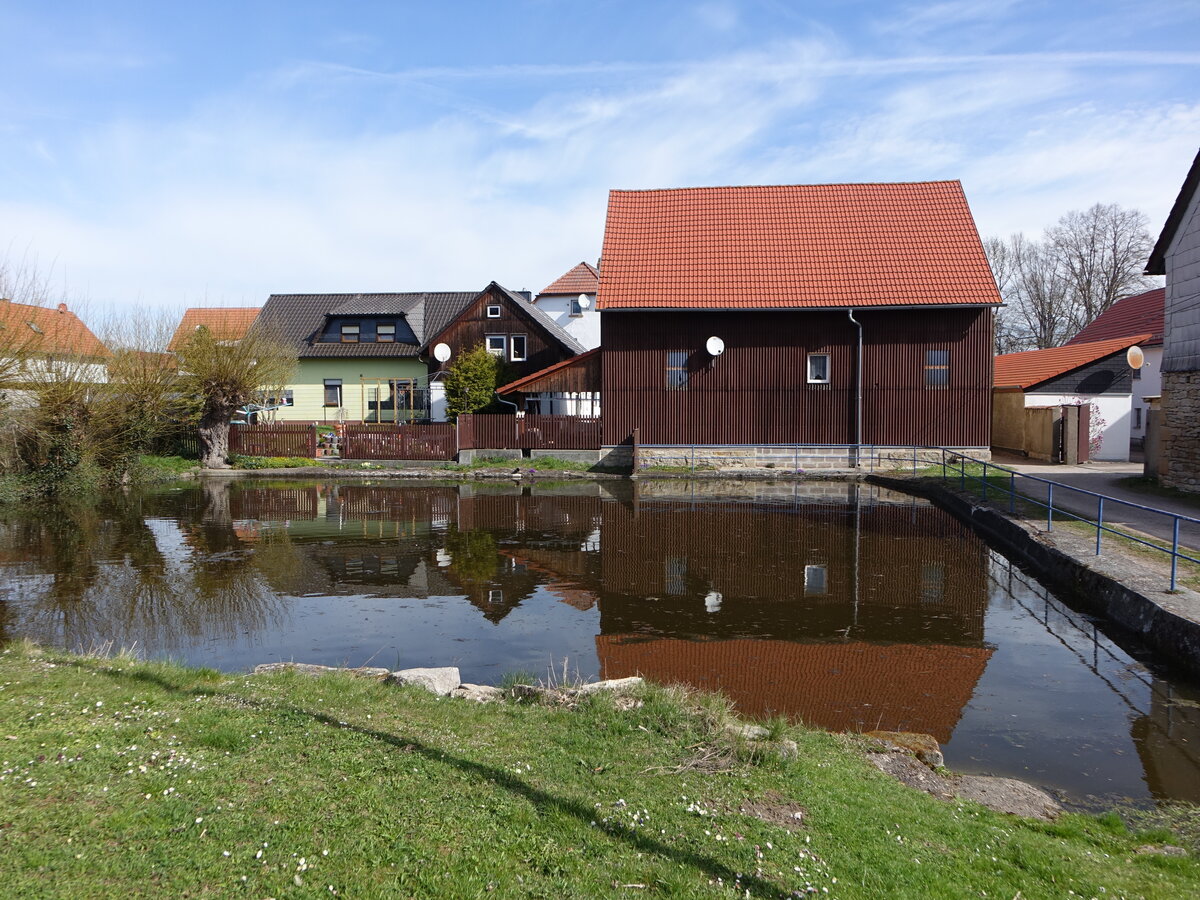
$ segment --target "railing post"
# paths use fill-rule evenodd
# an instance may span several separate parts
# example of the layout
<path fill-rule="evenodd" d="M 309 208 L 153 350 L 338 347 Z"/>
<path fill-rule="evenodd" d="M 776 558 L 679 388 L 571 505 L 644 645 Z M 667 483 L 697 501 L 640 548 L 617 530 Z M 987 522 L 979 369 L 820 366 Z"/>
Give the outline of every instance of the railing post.
<path fill-rule="evenodd" d="M 943 482 L 947 481 L 946 458 L 946 453 L 945 448 L 940 448 L 942 477 Z"/>
<path fill-rule="evenodd" d="M 1010 506 L 1009 508 L 1010 514 L 1015 514 L 1015 498 L 1016 494 L 1015 489 L 1015 472 L 1010 474 L 1010 486 L 1009 490 L 1010 498 Z"/>
<path fill-rule="evenodd" d="M 959 457 L 960 463 L 960 475 L 961 479 L 960 484 L 960 489 L 965 491 L 966 480 L 965 467 L 965 458 L 960 453 Z"/>
<path fill-rule="evenodd" d="M 915 477 L 917 470 L 917 449 L 915 444 L 913 448 L 912 469 L 913 474 Z"/>
<path fill-rule="evenodd" d="M 984 460 L 983 467 L 982 490 L 982 499 L 986 504 L 988 497 L 988 483 L 987 479 L 988 475 L 988 462 Z"/>
<path fill-rule="evenodd" d="M 1180 521 L 1179 516 L 1175 516 L 1173 523 L 1172 554 L 1171 562 L 1170 591 L 1176 591 L 1178 560 L 1179 530 Z"/>
<path fill-rule="evenodd" d="M 1103 518 L 1104 498 L 1100 497 L 1098 500 L 1097 523 L 1096 548 L 1095 555 L 1101 555 L 1101 542 L 1103 527 Z"/>
<path fill-rule="evenodd" d="M 1053 512 L 1053 494 L 1054 482 L 1048 482 L 1047 503 L 1047 532 L 1053 532 L 1053 522 L 1052 518 Z"/>

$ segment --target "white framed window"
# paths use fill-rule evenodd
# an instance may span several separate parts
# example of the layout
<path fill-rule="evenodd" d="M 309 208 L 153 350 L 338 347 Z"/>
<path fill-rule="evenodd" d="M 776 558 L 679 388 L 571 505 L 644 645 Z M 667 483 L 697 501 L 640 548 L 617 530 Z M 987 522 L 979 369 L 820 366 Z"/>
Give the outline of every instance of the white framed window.
<path fill-rule="evenodd" d="M 487 335 L 485 339 L 487 351 L 494 355 L 502 357 L 505 355 L 507 342 L 505 335 Z"/>
<path fill-rule="evenodd" d="M 510 336 L 510 361 L 516 362 L 525 361 L 527 358 L 527 339 L 525 334 L 515 334 Z"/>
<path fill-rule="evenodd" d="M 360 325 L 356 322 L 346 322 L 341 324 L 340 331 L 341 342 L 345 343 L 348 342 L 355 343 L 359 342 L 360 336 Z"/>
<path fill-rule="evenodd" d="M 826 353 L 809 353 L 807 359 L 807 382 L 811 384 L 830 384 L 830 355 Z"/>
<path fill-rule="evenodd" d="M 806 565 L 804 569 L 804 595 L 809 596 L 818 596 L 827 594 L 827 567 L 823 565 Z"/>
<path fill-rule="evenodd" d="M 393 323 L 378 323 L 376 330 L 376 342 L 394 342 L 396 334 L 396 325 Z"/>
<path fill-rule="evenodd" d="M 501 317 L 501 305 L 488 305 L 486 308 L 486 318 L 497 319 Z"/>
<path fill-rule="evenodd" d="M 488 596 L 488 602 L 491 604 L 500 603 L 504 603 L 504 593 L 502 589 L 489 589 Z"/>
<path fill-rule="evenodd" d="M 584 313 L 583 307 L 581 305 L 578 297 L 572 297 L 570 301 L 569 312 L 569 317 L 582 317 Z"/>

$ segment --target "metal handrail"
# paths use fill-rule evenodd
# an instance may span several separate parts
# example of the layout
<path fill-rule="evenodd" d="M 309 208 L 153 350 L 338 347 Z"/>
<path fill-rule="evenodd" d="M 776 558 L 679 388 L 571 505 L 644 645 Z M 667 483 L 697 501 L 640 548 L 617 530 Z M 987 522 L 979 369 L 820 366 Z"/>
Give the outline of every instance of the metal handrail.
<path fill-rule="evenodd" d="M 1178 565 L 1180 558 L 1200 565 L 1200 559 L 1181 552 L 1179 548 L 1180 522 L 1187 522 L 1200 525 L 1200 518 L 1175 513 L 1024 473 L 956 451 L 942 448 L 942 480 L 949 480 L 948 472 L 955 470 L 954 461 L 958 459 L 957 474 L 964 489 L 968 479 L 980 482 L 984 502 L 988 500 L 988 471 L 1009 475 L 1007 489 L 993 485 L 991 489 L 1007 493 L 1009 498 L 1009 512 L 1015 512 L 1016 497 L 1046 510 L 1048 533 L 1053 531 L 1055 513 L 1096 527 L 1095 555 L 1102 555 L 1102 534 L 1109 533 L 1147 547 L 1155 551 L 1169 554 L 1171 563 L 1169 591 L 1177 590 Z M 1169 518 L 1172 522 L 1172 541 L 1169 549 L 1125 531 L 1118 530 L 1104 523 L 1105 504 L 1116 504 Z M 1054 503 L 1055 488 L 1094 498 L 1097 503 L 1097 512 L 1094 520 L 1082 516 Z M 1020 492 L 1017 488 L 1018 478 L 1046 485 L 1046 500 Z M 968 463 L 982 466 L 983 475 L 968 475 L 966 469 Z"/>

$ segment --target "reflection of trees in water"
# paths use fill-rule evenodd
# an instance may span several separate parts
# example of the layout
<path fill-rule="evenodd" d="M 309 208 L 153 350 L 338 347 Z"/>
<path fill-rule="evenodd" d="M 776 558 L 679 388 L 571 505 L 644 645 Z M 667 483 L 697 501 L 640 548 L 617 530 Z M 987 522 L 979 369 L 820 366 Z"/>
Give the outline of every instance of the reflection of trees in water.
<path fill-rule="evenodd" d="M 287 608 L 267 583 L 270 573 L 298 569 L 290 542 L 269 537 L 262 560 L 235 535 L 222 491 L 202 490 L 204 502 L 196 523 L 158 519 L 152 528 L 142 498 L 117 494 L 95 503 L 64 504 L 9 513 L 0 542 L 6 557 L 22 561 L 8 600 L 9 636 L 24 635 L 42 642 L 80 650 L 111 641 L 118 646 L 142 646 L 154 651 L 169 650 L 202 639 L 234 640 L 279 622 Z M 178 544 L 177 552 L 163 553 L 159 540 Z"/>

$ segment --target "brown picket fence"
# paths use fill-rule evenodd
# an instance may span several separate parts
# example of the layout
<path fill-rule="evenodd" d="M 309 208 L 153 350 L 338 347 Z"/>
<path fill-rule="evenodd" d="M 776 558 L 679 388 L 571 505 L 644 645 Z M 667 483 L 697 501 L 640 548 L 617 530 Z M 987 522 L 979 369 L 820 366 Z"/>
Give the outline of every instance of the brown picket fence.
<path fill-rule="evenodd" d="M 532 415 L 475 414 L 459 416 L 459 446 L 465 449 L 571 449 L 587 450 L 600 448 L 601 422 L 600 417 L 583 417 L 560 415 Z"/>
<path fill-rule="evenodd" d="M 316 457 L 317 430 L 311 425 L 302 423 L 273 423 L 257 425 L 235 425 L 230 428 L 229 443 L 230 453 L 248 456 L 287 457 Z"/>
<path fill-rule="evenodd" d="M 454 428 L 451 424 L 434 423 L 421 425 L 347 425 L 341 441 L 341 458 L 346 459 L 369 460 L 453 460 L 457 451 Z"/>

